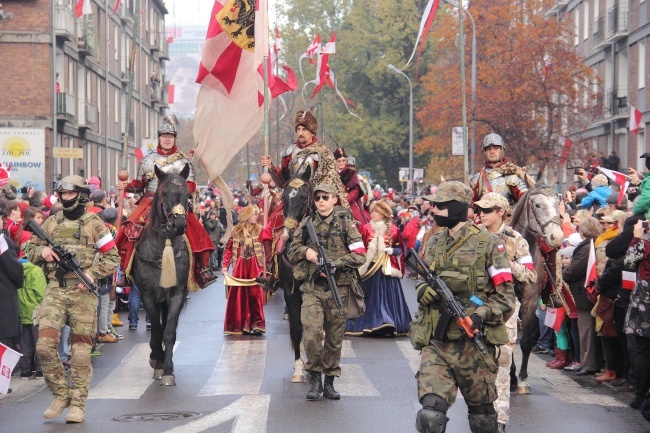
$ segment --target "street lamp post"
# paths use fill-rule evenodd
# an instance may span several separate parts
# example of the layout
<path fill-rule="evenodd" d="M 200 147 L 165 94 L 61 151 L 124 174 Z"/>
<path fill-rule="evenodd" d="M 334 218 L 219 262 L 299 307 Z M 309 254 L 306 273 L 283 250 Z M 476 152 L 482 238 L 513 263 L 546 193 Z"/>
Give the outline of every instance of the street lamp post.
<path fill-rule="evenodd" d="M 411 193 L 415 194 L 414 182 L 413 161 L 413 88 L 412 83 L 408 76 L 403 72 L 390 63 L 387 68 L 394 74 L 398 74 L 404 76 L 407 80 L 409 84 L 410 88 L 410 96 L 409 119 L 409 180 L 411 191 Z"/>
<path fill-rule="evenodd" d="M 472 130 L 472 139 L 471 146 L 469 150 L 471 168 L 471 172 L 475 173 L 476 132 L 476 122 L 475 118 L 476 102 L 476 84 L 477 80 L 476 47 L 476 29 L 475 22 L 470 12 L 466 8 L 461 8 L 458 2 L 454 0 L 445 0 L 445 2 L 454 7 L 465 12 L 470 19 L 472 26 L 472 65 L 471 80 L 472 118 L 471 124 Z"/>

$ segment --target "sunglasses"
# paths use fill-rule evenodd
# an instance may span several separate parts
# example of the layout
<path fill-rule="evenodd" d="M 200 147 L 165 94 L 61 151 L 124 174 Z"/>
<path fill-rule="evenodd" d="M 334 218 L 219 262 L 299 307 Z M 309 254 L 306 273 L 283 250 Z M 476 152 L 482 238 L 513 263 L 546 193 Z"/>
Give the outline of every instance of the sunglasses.
<path fill-rule="evenodd" d="M 438 209 L 439 210 L 443 210 L 447 209 L 448 205 L 448 203 L 446 202 L 432 202 L 432 205 Z"/>
<path fill-rule="evenodd" d="M 330 195 L 326 194 L 320 194 L 314 196 L 314 201 L 317 202 L 321 200 L 327 201 L 330 199 Z"/>
<path fill-rule="evenodd" d="M 495 211 L 495 208 L 485 208 L 477 207 L 476 209 L 476 213 L 480 214 L 481 213 L 485 214 L 489 214 Z"/>

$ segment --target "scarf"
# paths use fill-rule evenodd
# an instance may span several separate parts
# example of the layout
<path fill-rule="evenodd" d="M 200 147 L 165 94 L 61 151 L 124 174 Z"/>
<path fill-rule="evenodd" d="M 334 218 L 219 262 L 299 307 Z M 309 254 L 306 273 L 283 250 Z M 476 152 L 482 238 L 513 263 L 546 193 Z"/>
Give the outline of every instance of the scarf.
<path fill-rule="evenodd" d="M 176 145 L 173 146 L 172 149 L 168 150 L 164 150 L 159 144 L 156 149 L 157 153 L 161 155 L 171 155 L 177 152 L 178 149 Z"/>
<path fill-rule="evenodd" d="M 601 242 L 609 240 L 615 238 L 618 234 L 618 229 L 616 228 L 610 228 L 600 235 L 598 236 L 594 242 L 594 246 L 598 246 Z"/>

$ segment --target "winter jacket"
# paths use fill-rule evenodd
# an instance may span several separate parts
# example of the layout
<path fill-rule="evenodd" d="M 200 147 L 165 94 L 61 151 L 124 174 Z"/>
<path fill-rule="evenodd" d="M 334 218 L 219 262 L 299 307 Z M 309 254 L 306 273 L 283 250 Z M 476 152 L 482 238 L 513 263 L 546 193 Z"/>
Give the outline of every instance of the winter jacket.
<path fill-rule="evenodd" d="M 0 256 L 0 338 L 11 338 L 19 334 L 18 305 L 18 298 L 17 291 L 23 284 L 24 279 L 23 268 L 17 257 L 14 244 L 8 236 L 0 234 L 0 249 L 5 251 Z"/>
<path fill-rule="evenodd" d="M 638 281 L 636 286 L 630 295 L 630 303 L 628 307 L 624 329 L 626 334 L 631 334 L 643 337 L 650 337 L 650 241 L 644 239 L 640 239 L 635 237 L 632 241 L 624 260 L 624 265 L 629 268 L 638 268 Z"/>
<path fill-rule="evenodd" d="M 18 291 L 19 319 L 21 324 L 32 324 L 32 314 L 37 305 L 42 302 L 47 282 L 42 268 L 33 264 L 24 258 L 21 262 L 24 270 L 24 284 Z"/>
<path fill-rule="evenodd" d="M 577 310 L 591 310 L 594 305 L 587 297 L 587 292 L 584 286 L 585 284 L 589 255 L 590 243 L 593 238 L 587 237 L 576 247 L 573 253 L 573 257 L 571 263 L 562 270 L 562 276 L 564 281 L 568 284 L 575 301 Z"/>
<path fill-rule="evenodd" d="M 612 194 L 612 190 L 608 186 L 605 185 L 594 188 L 581 202 L 582 209 L 588 209 L 597 201 L 601 208 L 607 206 L 607 198 Z"/>
<path fill-rule="evenodd" d="M 644 178 L 641 183 L 638 187 L 640 198 L 635 202 L 633 210 L 634 214 L 644 216 L 647 214 L 650 209 L 650 172 L 646 172 Z"/>
<path fill-rule="evenodd" d="M 223 235 L 225 231 L 224 227 L 218 219 L 213 220 L 209 218 L 205 223 L 205 228 L 209 235 L 214 245 L 216 245 L 220 242 Z"/>

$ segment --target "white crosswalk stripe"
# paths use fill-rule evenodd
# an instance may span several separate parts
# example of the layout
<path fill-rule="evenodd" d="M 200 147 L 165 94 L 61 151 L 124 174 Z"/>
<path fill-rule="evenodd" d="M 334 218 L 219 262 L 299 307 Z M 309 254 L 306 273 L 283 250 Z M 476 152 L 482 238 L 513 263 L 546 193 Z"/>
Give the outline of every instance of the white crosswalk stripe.
<path fill-rule="evenodd" d="M 395 342 L 405 358 L 406 358 L 413 373 L 417 373 L 419 369 L 420 363 L 420 351 L 415 350 L 409 340 L 400 340 Z"/>
<path fill-rule="evenodd" d="M 226 341 L 223 345 L 220 357 L 210 378 L 199 394 L 199 396 L 228 395 L 236 395 L 259 394 L 264 374 L 266 359 L 266 340 L 252 340 L 240 341 Z"/>
<path fill-rule="evenodd" d="M 343 396 L 369 397 L 380 396 L 380 394 L 366 375 L 363 369 L 363 366 L 358 364 L 341 364 L 342 376 L 335 380 L 335 389 Z"/>
<path fill-rule="evenodd" d="M 356 354 L 352 346 L 352 341 L 350 340 L 344 339 L 346 340 L 343 340 L 341 357 L 344 358 L 356 358 Z"/>

